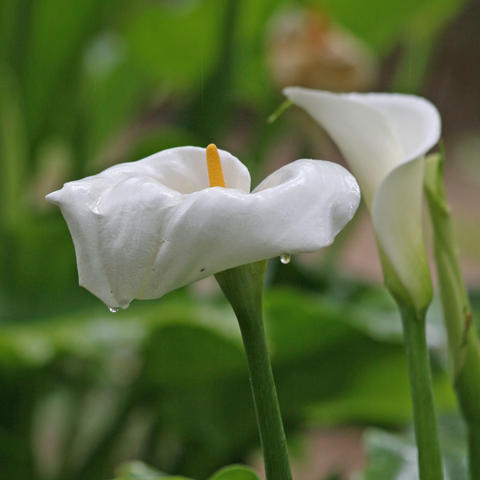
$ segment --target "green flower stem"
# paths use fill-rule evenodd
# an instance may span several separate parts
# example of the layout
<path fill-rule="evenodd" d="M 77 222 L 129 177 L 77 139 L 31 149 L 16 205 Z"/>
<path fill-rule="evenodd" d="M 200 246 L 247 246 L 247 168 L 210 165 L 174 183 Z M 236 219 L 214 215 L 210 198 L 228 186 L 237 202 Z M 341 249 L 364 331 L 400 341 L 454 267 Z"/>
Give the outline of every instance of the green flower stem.
<path fill-rule="evenodd" d="M 420 310 L 413 302 L 381 247 L 379 245 L 379 252 L 386 286 L 394 297 L 401 313 L 407 357 L 413 407 L 413 417 L 418 454 L 419 480 L 443 480 L 442 461 L 438 438 L 438 434 L 429 357 L 426 335 L 426 311 L 430 302 L 429 300 Z"/>
<path fill-rule="evenodd" d="M 286 440 L 270 362 L 262 316 L 262 309 L 263 289 L 266 261 L 255 263 L 234 268 L 217 274 L 216 278 L 224 294 L 232 306 L 239 322 L 246 354 L 257 420 L 263 453 L 267 480 L 292 480 Z"/>
<path fill-rule="evenodd" d="M 443 155 L 435 154 L 429 156 L 426 161 L 425 188 L 434 237 L 434 251 L 449 346 L 453 381 L 462 414 L 467 423 L 469 438 L 469 452 L 470 474 L 472 480 L 480 478 L 480 354 L 478 335 L 473 321 L 466 287 L 460 271 L 457 249 L 448 202 L 446 196 L 443 178 Z"/>
<path fill-rule="evenodd" d="M 426 328 L 425 315 L 419 315 L 412 309 L 401 306 L 401 311 L 407 356 L 413 404 L 414 423 L 416 440 L 418 451 L 419 475 L 421 480 L 443 480 L 442 463 L 438 439 L 437 422 L 436 418 L 428 349 L 426 339 Z"/>

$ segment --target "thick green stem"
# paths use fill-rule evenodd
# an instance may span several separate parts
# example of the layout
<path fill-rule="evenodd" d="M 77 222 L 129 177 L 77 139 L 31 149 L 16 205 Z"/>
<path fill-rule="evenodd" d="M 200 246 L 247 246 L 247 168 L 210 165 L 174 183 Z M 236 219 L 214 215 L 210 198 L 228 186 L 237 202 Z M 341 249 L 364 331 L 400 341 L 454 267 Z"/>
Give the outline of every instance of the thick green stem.
<path fill-rule="evenodd" d="M 426 164 L 425 189 L 433 230 L 434 251 L 444 315 L 444 320 L 448 337 L 452 375 L 458 401 L 469 432 L 469 450 L 470 476 L 472 480 L 480 479 L 480 351 L 478 335 L 473 322 L 466 286 L 460 271 L 457 247 L 453 229 L 450 211 L 446 196 L 443 178 L 443 157 L 439 154 L 428 156 Z"/>
<path fill-rule="evenodd" d="M 441 454 L 439 444 L 431 374 L 428 348 L 426 338 L 426 322 L 425 317 L 429 302 L 421 308 L 416 306 L 381 247 L 379 245 L 379 252 L 384 274 L 385 284 L 395 299 L 401 313 L 407 357 L 413 407 L 413 416 L 418 455 L 419 480 L 443 480 L 443 475 Z"/>
<path fill-rule="evenodd" d="M 419 475 L 421 480 L 439 480 L 443 479 L 441 455 L 439 445 L 431 375 L 425 327 L 426 327 L 425 316 L 419 316 L 413 310 L 401 307 L 403 325 L 413 404 L 414 423 L 416 439 L 418 450 Z"/>
<path fill-rule="evenodd" d="M 292 475 L 290 470 L 286 440 L 270 362 L 262 316 L 262 307 L 263 287 L 266 261 L 242 266 L 219 273 L 216 278 L 223 292 L 231 304 L 239 322 L 247 359 L 251 385 L 264 459 L 267 480 L 292 480 Z"/>

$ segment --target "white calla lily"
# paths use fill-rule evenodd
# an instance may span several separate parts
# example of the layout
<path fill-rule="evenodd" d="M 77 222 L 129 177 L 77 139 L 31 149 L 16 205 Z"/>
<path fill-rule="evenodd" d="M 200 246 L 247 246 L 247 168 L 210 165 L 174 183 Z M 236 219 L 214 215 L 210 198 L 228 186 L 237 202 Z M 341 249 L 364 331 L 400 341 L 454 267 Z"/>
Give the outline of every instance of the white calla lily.
<path fill-rule="evenodd" d="M 423 155 L 438 142 L 440 134 L 440 117 L 436 108 L 425 99 L 411 95 L 371 93 L 367 94 L 340 94 L 289 86 L 283 92 L 295 104 L 307 111 L 327 132 L 335 142 L 348 162 L 361 187 L 363 196 L 369 210 L 379 245 L 388 259 L 401 286 L 402 292 L 393 292 L 403 297 L 406 291 L 416 310 L 422 310 L 430 303 L 432 290 L 429 270 L 425 254 L 422 227 Z"/>
<path fill-rule="evenodd" d="M 352 175 L 341 166 L 329 162 L 303 159 L 284 166 L 269 176 L 250 193 L 250 176 L 246 167 L 230 153 L 220 150 L 219 159 L 226 187 L 210 187 L 206 158 L 206 149 L 197 147 L 180 147 L 162 151 L 137 162 L 119 164 L 93 176 L 67 183 L 59 190 L 45 197 L 60 207 L 69 227 L 75 246 L 80 284 L 112 308 L 126 308 L 132 300 L 158 298 L 170 291 L 212 274 L 244 264 L 281 255 L 315 251 L 331 243 L 336 235 L 353 216 L 358 206 L 360 195 L 358 186 Z"/>

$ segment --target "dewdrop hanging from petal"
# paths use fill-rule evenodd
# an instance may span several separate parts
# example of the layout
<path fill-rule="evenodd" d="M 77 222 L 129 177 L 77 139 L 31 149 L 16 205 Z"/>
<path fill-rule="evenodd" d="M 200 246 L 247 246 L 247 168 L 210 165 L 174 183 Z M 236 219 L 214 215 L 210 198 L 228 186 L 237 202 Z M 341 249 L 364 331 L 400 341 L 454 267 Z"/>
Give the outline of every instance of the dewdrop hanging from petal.
<path fill-rule="evenodd" d="M 68 225 L 75 247 L 80 284 L 102 300 L 112 311 L 127 307 L 133 299 L 153 299 L 207 276 L 238 266 L 281 255 L 316 251 L 332 243 L 336 235 L 354 215 L 359 203 L 360 193 L 356 181 L 346 169 L 331 162 L 303 159 L 286 165 L 270 175 L 250 193 L 250 176 L 246 167 L 235 157 L 212 144 L 205 148 L 187 146 L 164 150 L 139 161 L 115 165 L 94 176 L 67 183 L 59 190 L 48 195 L 47 199 L 60 207 Z"/>

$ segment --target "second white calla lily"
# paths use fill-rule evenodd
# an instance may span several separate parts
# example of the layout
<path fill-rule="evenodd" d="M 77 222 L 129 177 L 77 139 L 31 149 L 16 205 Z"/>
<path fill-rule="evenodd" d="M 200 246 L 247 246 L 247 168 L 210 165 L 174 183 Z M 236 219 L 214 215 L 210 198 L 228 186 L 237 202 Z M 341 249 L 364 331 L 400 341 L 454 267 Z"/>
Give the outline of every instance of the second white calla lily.
<path fill-rule="evenodd" d="M 360 185 L 366 204 L 369 209 L 379 245 L 388 259 L 400 283 L 402 292 L 393 292 L 401 296 L 406 292 L 417 311 L 425 309 L 431 301 L 432 289 L 430 275 L 424 247 L 422 223 L 423 155 L 437 143 L 440 135 L 440 117 L 436 108 L 425 99 L 411 95 L 393 94 L 339 94 L 296 87 L 289 87 L 284 90 L 285 95 L 295 104 L 307 111 L 327 132 L 336 143 L 349 164 Z"/>
<path fill-rule="evenodd" d="M 266 178 L 254 191 L 250 193 L 250 176 L 246 167 L 230 153 L 220 150 L 219 159 L 226 187 L 210 187 L 205 148 L 182 147 L 162 151 L 140 161 L 116 165 L 96 175 L 65 184 L 63 188 L 46 196 L 49 201 L 59 205 L 66 220 L 75 245 L 80 283 L 113 309 L 127 307 L 133 299 L 158 298 L 170 291 L 212 274 L 241 265 L 281 255 L 315 251 L 331 243 L 336 235 L 353 216 L 359 204 L 360 192 L 354 177 L 342 167 L 333 163 L 314 160 L 298 160 L 281 168 Z"/>

